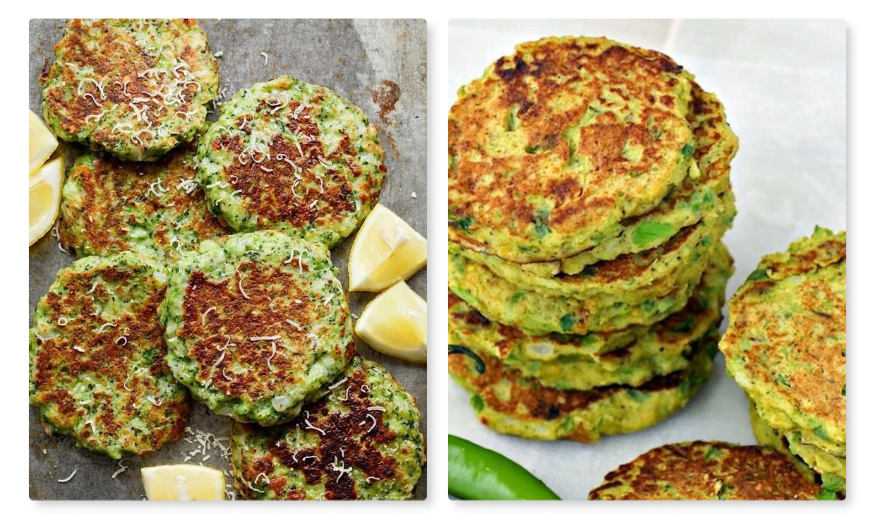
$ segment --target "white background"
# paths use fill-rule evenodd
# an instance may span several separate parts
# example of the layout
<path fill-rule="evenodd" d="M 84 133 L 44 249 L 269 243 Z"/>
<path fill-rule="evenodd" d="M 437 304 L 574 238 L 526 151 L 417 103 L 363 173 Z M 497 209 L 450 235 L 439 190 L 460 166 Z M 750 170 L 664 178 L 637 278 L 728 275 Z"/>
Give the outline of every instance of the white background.
<path fill-rule="evenodd" d="M 675 20 L 623 20 L 501 21 L 451 20 L 449 27 L 448 76 L 447 97 L 450 106 L 459 87 L 478 77 L 501 56 L 512 54 L 515 44 L 553 35 L 601 36 L 666 53 L 692 73 L 705 90 L 714 92 L 725 105 L 729 123 L 740 139 L 740 150 L 732 164 L 731 181 L 737 197 L 738 215 L 733 228 L 724 238 L 737 264 L 728 287 L 729 296 L 756 266 L 761 254 L 785 250 L 791 241 L 811 233 L 816 224 L 839 231 L 846 228 L 846 28 L 841 20 L 794 21 L 742 20 Z M 479 423 L 469 404 L 469 394 L 449 379 L 449 408 L 453 410 L 448 431 L 491 448 L 526 466 L 564 499 L 585 499 L 589 491 L 601 483 L 605 474 L 652 448 L 672 442 L 696 440 L 721 440 L 746 444 L 754 444 L 745 394 L 725 373 L 723 357 L 718 356 L 712 379 L 686 409 L 655 427 L 633 434 L 607 437 L 592 446 L 569 441 L 541 442 L 497 434 Z"/>
<path fill-rule="evenodd" d="M 555 503 L 493 503 L 451 502 L 446 499 L 446 461 L 445 425 L 449 413 L 455 418 L 469 409 L 447 409 L 445 355 L 447 314 L 442 303 L 430 312 L 430 335 L 433 360 L 430 368 L 429 499 L 424 503 L 386 504 L 339 504 L 149 503 L 35 503 L 28 500 L 27 416 L 26 393 L 27 346 L 22 305 L 27 292 L 24 223 L 26 213 L 24 156 L 15 154 L 7 178 L 0 209 L 9 247 L 0 261 L 6 302 L 1 304 L 6 359 L 4 383 L 0 385 L 4 406 L 3 463 L 0 481 L 4 526 L 118 526 L 129 527 L 182 526 L 330 526 L 453 527 L 468 526 L 509 527 L 586 526 L 598 523 L 613 527 L 636 526 L 663 527 L 697 526 L 746 528 L 760 526 L 840 528 L 874 525 L 877 465 L 870 449 L 876 434 L 874 376 L 877 368 L 872 335 L 874 311 L 872 297 L 877 294 L 877 281 L 873 272 L 877 185 L 873 159 L 877 148 L 877 77 L 874 66 L 877 35 L 874 16 L 868 10 L 851 7 L 867 3 L 846 0 L 779 2 L 737 0 L 731 3 L 628 0 L 622 3 L 506 0 L 500 2 L 448 0 L 427 3 L 406 1 L 372 2 L 351 1 L 278 3 L 230 2 L 188 3 L 160 0 L 138 5 L 101 0 L 80 3 L 45 0 L 41 2 L 5 2 L 2 40 L 6 70 L 0 89 L 10 111 L 12 126 L 1 127 L 2 144 L 13 152 L 24 152 L 23 114 L 27 99 L 28 19 L 79 16 L 173 16 L 181 13 L 195 17 L 426 17 L 428 25 L 430 198 L 429 217 L 429 254 L 433 279 L 446 275 L 446 127 L 449 18 L 512 16 L 523 18 L 559 16 L 580 18 L 647 17 L 736 18 L 790 17 L 841 18 L 846 21 L 848 50 L 848 210 L 850 214 L 849 339 L 853 352 L 849 373 L 850 494 L 845 502 L 739 504 L 719 503 L 641 503 L 577 502 Z M 429 294 L 440 300 L 447 290 L 445 281 L 432 280 Z"/>

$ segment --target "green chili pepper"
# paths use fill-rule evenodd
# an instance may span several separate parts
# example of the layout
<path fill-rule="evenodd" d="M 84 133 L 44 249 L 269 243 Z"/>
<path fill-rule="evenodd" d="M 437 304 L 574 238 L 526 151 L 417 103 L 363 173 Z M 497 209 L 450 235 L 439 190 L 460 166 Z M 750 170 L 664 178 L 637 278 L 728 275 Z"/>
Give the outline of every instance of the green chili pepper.
<path fill-rule="evenodd" d="M 460 499 L 471 500 L 560 500 L 559 496 L 552 491 L 540 480 L 517 463 L 498 453 L 453 435 L 448 435 L 448 493 Z"/>

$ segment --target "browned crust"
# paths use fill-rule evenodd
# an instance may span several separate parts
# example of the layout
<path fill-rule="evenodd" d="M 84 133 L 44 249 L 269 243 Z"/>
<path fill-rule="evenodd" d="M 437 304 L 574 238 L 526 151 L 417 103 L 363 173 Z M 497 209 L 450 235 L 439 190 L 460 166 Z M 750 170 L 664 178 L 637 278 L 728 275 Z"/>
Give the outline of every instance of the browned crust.
<path fill-rule="evenodd" d="M 63 53 L 64 63 L 71 63 L 80 67 L 89 66 L 94 69 L 96 80 L 108 77 L 120 84 L 109 83 L 103 88 L 105 96 L 104 104 L 125 106 L 137 99 L 142 99 L 136 105 L 149 107 L 146 113 L 153 122 L 161 122 L 170 112 L 168 107 L 148 93 L 150 86 L 137 74 L 157 66 L 157 59 L 141 52 L 131 53 L 140 48 L 128 32 L 112 31 L 106 23 L 95 24 L 88 20 L 74 19 L 67 23 L 65 35 L 54 47 L 56 53 Z M 68 135 L 77 136 L 84 130 L 92 130 L 92 125 L 85 121 L 87 116 L 100 113 L 100 107 L 91 96 L 69 97 L 70 86 L 77 87 L 79 83 L 73 71 L 57 60 L 49 70 L 44 69 L 40 83 L 47 84 L 51 77 L 59 77 L 62 82 L 44 93 L 44 107 L 59 118 L 59 125 Z M 190 67 L 203 59 L 200 50 L 188 45 L 174 52 Z M 192 102 L 198 89 L 195 83 L 184 86 L 181 98 L 184 102 L 174 112 L 189 113 L 192 108 Z M 169 22 L 182 25 L 183 29 L 173 26 L 178 35 L 198 24 L 192 19 L 177 19 Z M 101 129 L 93 132 L 92 139 L 95 143 L 104 144 L 112 132 L 108 129 Z M 100 92 L 92 82 L 83 86 L 83 93 L 90 93 L 101 101 Z M 140 129 L 149 130 L 154 129 L 144 124 Z M 171 135 L 178 134 L 184 130 L 174 130 Z M 189 126 L 182 120 L 178 126 Z M 97 36 L 92 30 L 98 27 Z"/>
<path fill-rule="evenodd" d="M 142 215 L 148 217 L 163 214 L 173 218 L 189 213 L 185 229 L 194 231 L 201 240 L 228 234 L 228 228 L 208 210 L 203 190 L 199 187 L 190 194 L 176 187 L 185 180 L 197 180 L 193 145 L 180 152 L 171 154 L 154 163 L 137 163 L 120 161 L 110 156 L 97 156 L 92 167 L 86 163 L 74 165 L 67 178 L 76 181 L 82 189 L 82 199 L 74 202 L 66 201 L 62 204 L 62 220 L 59 230 L 61 244 L 67 247 L 90 247 L 90 253 L 101 255 L 133 249 L 127 239 L 128 230 L 136 220 L 135 215 L 125 215 L 123 208 L 135 208 Z M 166 225 L 159 223 L 153 236 L 155 244 L 169 251 L 173 250 Z M 161 195 L 150 192 L 150 186 L 159 179 L 167 192 Z"/>
<path fill-rule="evenodd" d="M 505 369 L 500 359 L 481 354 L 477 354 L 485 364 L 485 373 L 473 374 L 472 360 L 464 355 L 454 354 L 448 356 L 448 367 L 451 374 L 467 379 L 467 383 L 483 400 L 486 406 L 501 414 L 510 415 L 529 420 L 552 420 L 575 411 L 584 409 L 608 397 L 616 392 L 627 390 L 626 386 L 612 385 L 584 391 L 578 390 L 561 390 L 543 386 L 528 380 L 512 369 Z M 680 371 L 663 376 L 658 376 L 635 389 L 641 393 L 658 392 L 677 387 L 685 378 L 684 372 Z M 500 383 L 509 387 L 510 395 L 506 400 L 499 399 L 491 388 Z"/>
<path fill-rule="evenodd" d="M 514 56 L 499 59 L 493 66 L 493 76 L 485 77 L 478 90 L 463 95 L 453 107 L 448 123 L 449 155 L 455 162 L 449 173 L 452 187 L 466 200 L 452 200 L 448 210 L 455 217 L 473 217 L 480 228 L 502 221 L 502 227 L 531 225 L 536 219 L 535 207 L 524 198 L 528 196 L 553 196 L 555 205 L 549 217 L 541 220 L 556 234 L 573 234 L 583 226 L 600 224 L 608 208 L 615 208 L 615 197 L 590 196 L 583 180 L 574 175 L 548 183 L 527 176 L 551 159 L 569 157 L 567 142 L 558 136 L 559 131 L 571 126 L 588 110 L 589 100 L 581 100 L 579 105 L 559 111 L 552 106 L 556 97 L 562 95 L 572 85 L 588 85 L 596 98 L 609 105 L 603 86 L 623 85 L 625 91 L 613 94 L 645 102 L 639 121 L 623 124 L 612 122 L 605 113 L 596 118 L 596 125 L 582 129 L 577 148 L 594 156 L 587 180 L 587 188 L 597 188 L 605 181 L 627 176 L 628 171 L 648 170 L 659 164 L 662 150 L 681 151 L 686 139 L 670 133 L 656 139 L 646 123 L 679 120 L 672 97 L 655 98 L 652 90 L 669 91 L 680 81 L 668 73 L 679 73 L 683 68 L 661 53 L 615 45 L 599 50 L 608 42 L 599 39 L 584 43 L 573 39 L 551 39 L 520 46 Z M 501 94 L 499 106 L 507 111 L 518 107 L 519 128 L 527 131 L 529 145 L 541 147 L 537 152 L 512 158 L 493 157 L 486 151 L 484 122 L 495 119 L 497 109 L 488 102 L 497 93 Z M 641 160 L 633 164 L 620 155 L 626 143 L 632 137 L 645 146 Z M 583 70 L 601 73 L 605 78 L 583 76 Z M 482 154 L 477 162 L 468 158 L 471 153 Z M 491 198 L 499 189 L 502 185 L 501 199 Z M 531 53 L 534 57 L 525 61 L 524 55 Z M 632 179 L 631 186 L 641 185 Z"/>
<path fill-rule="evenodd" d="M 751 278 L 737 292 L 729 305 L 730 325 L 721 342 L 721 347 L 732 366 L 741 360 L 750 384 L 766 394 L 769 401 L 762 401 L 753 393 L 753 398 L 761 405 L 779 405 L 782 411 L 806 416 L 806 422 L 800 425 L 808 429 L 820 429 L 827 423 L 831 429 L 822 432 L 836 442 L 843 442 L 837 434 L 846 435 L 846 271 L 846 234 L 833 236 L 812 244 L 807 238 L 793 243 L 788 254 L 767 255 L 759 264 L 759 271 L 764 276 Z M 780 305 L 774 298 L 776 294 L 790 302 L 789 306 Z M 790 294 L 775 293 L 775 288 L 785 288 Z M 783 324 L 773 322 L 784 317 Z"/>
<path fill-rule="evenodd" d="M 846 241 L 832 238 L 806 251 L 798 252 L 791 258 L 782 262 L 774 262 L 765 269 L 770 277 L 785 277 L 795 275 L 803 275 L 818 269 L 845 262 L 846 256 Z"/>
<path fill-rule="evenodd" d="M 770 392 L 794 404 L 799 411 L 822 420 L 827 418 L 845 431 L 846 419 L 846 341 L 833 338 L 846 333 L 846 295 L 838 293 L 816 279 L 809 277 L 797 285 L 800 311 L 794 315 L 794 322 L 784 328 L 769 322 L 777 317 L 777 305 L 760 303 L 756 300 L 769 292 L 774 283 L 770 281 L 761 281 L 751 287 L 757 298 L 743 300 L 742 306 L 732 306 L 733 328 L 723 337 L 723 351 L 730 356 L 744 356 L 751 367 L 746 370 L 751 383 L 770 388 Z M 746 329 L 760 327 L 757 336 Z M 740 344 L 744 338 L 749 342 L 748 350 Z M 831 315 L 825 312 L 827 305 L 832 307 Z M 778 380 L 780 376 L 788 376 L 784 383 Z M 807 368 L 796 368 L 803 365 Z"/>
<path fill-rule="evenodd" d="M 695 138 L 695 148 L 694 157 L 698 162 L 700 175 L 698 179 L 688 178 L 682 182 L 684 186 L 709 185 L 715 180 L 724 179 L 730 181 L 727 177 L 730 170 L 731 162 L 738 150 L 738 141 L 729 128 L 723 106 L 715 96 L 707 92 L 698 84 L 692 81 L 691 86 L 692 99 L 688 118 Z M 716 192 L 724 192 L 730 185 L 718 188 Z"/>
<path fill-rule="evenodd" d="M 272 387 L 301 383 L 299 376 L 309 368 L 307 352 L 312 345 L 307 335 L 312 322 L 321 320 L 330 309 L 317 302 L 312 301 L 300 283 L 279 267 L 251 262 L 240 264 L 234 276 L 222 281 L 212 281 L 199 269 L 190 274 L 183 305 L 183 324 L 177 334 L 189 343 L 189 354 L 199 365 L 200 371 L 197 377 L 199 383 L 211 382 L 216 388 L 231 396 L 244 396 L 254 400 L 274 394 Z M 270 363 L 273 369 L 269 369 L 267 360 L 272 354 L 271 341 L 250 341 L 250 337 L 276 335 L 286 336 L 299 347 L 297 351 L 279 350 Z M 247 369 L 225 378 L 223 370 L 234 365 L 244 365 Z M 291 318 L 301 326 L 301 331 L 285 322 Z M 241 294 L 239 284 L 241 280 L 249 300 Z M 283 302 L 283 310 L 274 309 L 278 299 Z M 230 336 L 234 345 L 222 350 Z M 337 354 L 343 356 L 347 350 L 336 350 Z M 297 259 L 290 265 L 298 267 Z M 307 272 L 307 265 L 302 262 L 303 269 Z"/>
<path fill-rule="evenodd" d="M 276 463 L 302 472 L 308 485 L 324 484 L 326 489 L 325 498 L 329 500 L 353 500 L 358 499 L 353 478 L 338 478 L 338 473 L 332 470 L 333 462 L 340 460 L 362 471 L 365 475 L 382 479 L 396 478 L 397 465 L 394 459 L 381 454 L 377 446 L 391 442 L 396 436 L 384 421 L 382 413 L 369 411 L 368 407 L 373 405 L 364 371 L 355 370 L 345 382 L 348 411 L 330 413 L 323 401 L 308 406 L 290 423 L 268 430 L 247 424 L 235 424 L 245 434 L 268 435 L 267 445 L 271 454 L 255 460 L 247 458 L 248 451 L 244 450 L 241 471 L 242 478 L 249 482 L 256 482 L 260 473 L 268 474 L 274 471 Z M 304 431 L 308 426 L 307 422 L 325 431 L 325 435 L 319 435 L 319 444 L 316 448 L 296 450 L 286 441 L 286 434 L 298 428 Z M 274 476 L 268 485 L 281 498 L 288 500 L 303 500 L 306 496 L 302 490 L 291 489 L 284 495 L 285 477 Z M 248 499 L 259 499 L 259 494 L 245 486 L 238 486 L 239 491 Z M 367 414 L 375 419 L 376 425 L 369 433 L 372 423 Z"/>
<path fill-rule="evenodd" d="M 117 326 L 98 331 L 106 321 L 99 315 L 93 315 L 97 303 L 108 302 L 114 294 L 101 283 L 90 293 L 96 278 L 119 285 L 115 289 L 130 289 L 143 278 L 127 269 L 116 267 L 80 272 L 61 271 L 58 279 L 65 290 L 65 298 L 51 290 L 39 304 L 49 321 L 68 320 L 57 336 L 42 342 L 36 355 L 36 367 L 33 379 L 36 389 L 31 403 L 42 406 L 54 406 L 52 425 L 61 430 L 71 430 L 84 419 L 87 412 L 76 404 L 71 392 L 64 387 L 71 387 L 80 375 L 93 372 L 102 380 L 114 385 L 119 394 L 145 395 L 158 393 L 155 377 L 172 375 L 165 359 L 166 349 L 156 311 L 164 296 L 165 288 L 152 288 L 147 297 L 131 311 L 113 320 Z M 140 414 L 149 427 L 120 443 L 121 450 L 141 454 L 146 454 L 182 436 L 191 401 L 185 394 L 179 401 L 163 400 L 161 406 L 151 406 L 145 415 Z M 103 436 L 111 437 L 136 414 L 142 413 L 134 407 L 136 397 L 129 398 L 121 416 L 117 416 L 108 396 L 95 394 L 95 405 L 99 407 L 97 422 Z M 151 376 L 129 376 L 132 353 L 157 350 L 155 361 L 150 369 Z M 103 443 L 101 439 L 92 440 L 92 428 L 83 428 L 79 434 L 85 443 L 98 448 Z M 77 351 L 74 346 L 82 348 L 85 352 Z M 123 335 L 127 341 L 119 341 Z"/>
<path fill-rule="evenodd" d="M 223 179 L 229 182 L 236 191 L 240 191 L 247 211 L 257 215 L 259 229 L 268 229 L 282 221 L 298 228 L 310 225 L 324 226 L 339 222 L 356 212 L 353 183 L 345 175 L 327 166 L 321 193 L 320 187 L 312 184 L 296 186 L 296 174 L 305 182 L 318 181 L 312 170 L 323 161 L 336 162 L 347 167 L 353 177 L 358 179 L 363 173 L 363 168 L 356 162 L 358 154 L 348 133 L 341 130 L 342 137 L 337 148 L 328 155 L 320 138 L 319 127 L 308 106 L 291 101 L 286 119 L 288 132 L 308 139 L 299 144 L 301 153 L 294 143 L 279 134 L 274 135 L 268 143 L 269 153 L 257 164 L 251 155 L 242 156 L 247 149 L 239 135 L 219 134 L 210 145 L 214 151 L 230 153 L 233 161 L 222 169 Z M 272 108 L 276 108 L 280 101 L 265 96 L 257 103 L 254 111 L 239 115 L 235 122 L 235 127 L 249 134 L 256 120 L 268 121 L 273 118 Z M 357 198 L 364 204 L 374 203 L 380 191 L 380 185 L 369 185 L 358 191 Z M 274 90 L 283 90 L 292 87 L 292 79 L 272 81 Z M 319 105 L 324 95 L 317 93 L 312 104 Z M 386 168 L 382 163 L 378 170 L 380 174 L 386 173 Z M 302 169 L 300 174 L 293 168 L 293 164 Z"/>
<path fill-rule="evenodd" d="M 740 446 L 728 443 L 698 441 L 687 444 L 670 444 L 652 450 L 606 475 L 603 484 L 590 492 L 589 499 L 606 499 L 647 500 L 679 498 L 691 500 L 715 499 L 762 500 L 814 499 L 820 494 L 820 486 L 808 480 L 785 455 L 760 446 Z M 611 495 L 615 489 L 624 487 L 625 491 L 621 498 Z"/>

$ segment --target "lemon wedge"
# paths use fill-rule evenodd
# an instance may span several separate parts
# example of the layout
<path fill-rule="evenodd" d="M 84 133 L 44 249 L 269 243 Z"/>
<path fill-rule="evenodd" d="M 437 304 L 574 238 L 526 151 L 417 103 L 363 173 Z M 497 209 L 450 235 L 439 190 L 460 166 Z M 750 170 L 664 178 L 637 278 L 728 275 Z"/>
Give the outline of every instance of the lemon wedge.
<path fill-rule="evenodd" d="M 425 300 L 416 293 L 404 282 L 400 282 L 375 297 L 366 307 L 359 318 L 355 327 L 356 334 L 373 348 L 385 354 L 414 363 L 426 363 L 427 343 L 427 305 Z"/>
<path fill-rule="evenodd" d="M 223 473 L 219 470 L 198 465 L 180 464 L 149 467 L 141 469 L 141 475 L 147 500 L 224 500 L 225 494 L 225 482 Z"/>
<path fill-rule="evenodd" d="M 62 158 L 57 158 L 44 165 L 29 178 L 29 245 L 33 244 L 49 231 L 57 218 L 59 209 L 64 168 Z"/>
<path fill-rule="evenodd" d="M 29 110 L 29 148 L 30 152 L 29 161 L 29 174 L 33 175 L 54 152 L 58 146 L 58 141 L 35 112 Z"/>
<path fill-rule="evenodd" d="M 363 223 L 353 242 L 348 265 L 350 291 L 381 291 L 398 282 L 406 280 L 423 267 L 427 260 L 427 240 L 415 231 L 401 218 L 381 204 L 377 204 Z"/>

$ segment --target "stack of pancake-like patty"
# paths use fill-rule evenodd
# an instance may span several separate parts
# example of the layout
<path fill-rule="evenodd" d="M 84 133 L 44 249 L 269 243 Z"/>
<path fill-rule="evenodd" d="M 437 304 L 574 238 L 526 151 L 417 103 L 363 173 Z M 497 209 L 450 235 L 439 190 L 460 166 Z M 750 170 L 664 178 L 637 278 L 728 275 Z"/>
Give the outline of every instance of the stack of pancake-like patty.
<path fill-rule="evenodd" d="M 729 127 L 720 101 L 694 82 L 693 76 L 665 55 L 600 38 L 549 38 L 517 46 L 515 54 L 497 60 L 481 77 L 461 89 L 449 116 L 449 371 L 473 396 L 472 402 L 482 422 L 501 432 L 539 439 L 570 438 L 585 442 L 651 426 L 684 406 L 710 376 L 725 288 L 733 263 L 721 239 L 736 215 L 730 183 L 730 162 L 737 150 L 737 139 Z"/>

